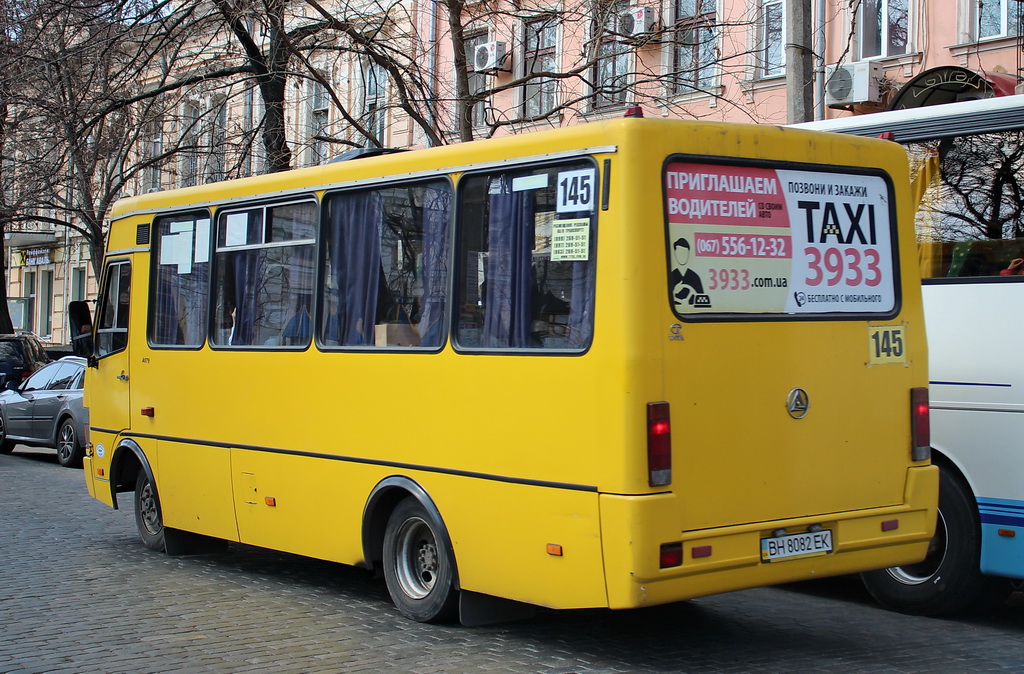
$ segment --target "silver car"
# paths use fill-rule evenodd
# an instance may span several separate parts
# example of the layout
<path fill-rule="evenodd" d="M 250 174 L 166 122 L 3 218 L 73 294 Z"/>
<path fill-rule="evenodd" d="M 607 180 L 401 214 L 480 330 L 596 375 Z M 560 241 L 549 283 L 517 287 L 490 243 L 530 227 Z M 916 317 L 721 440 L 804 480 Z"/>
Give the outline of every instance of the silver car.
<path fill-rule="evenodd" d="M 82 436 L 86 416 L 83 404 L 83 386 L 86 359 L 74 356 L 68 356 L 43 366 L 19 384 L 11 382 L 0 394 L 0 453 L 10 453 L 16 444 L 56 448 L 59 463 L 66 467 L 81 467 L 84 451 Z"/>

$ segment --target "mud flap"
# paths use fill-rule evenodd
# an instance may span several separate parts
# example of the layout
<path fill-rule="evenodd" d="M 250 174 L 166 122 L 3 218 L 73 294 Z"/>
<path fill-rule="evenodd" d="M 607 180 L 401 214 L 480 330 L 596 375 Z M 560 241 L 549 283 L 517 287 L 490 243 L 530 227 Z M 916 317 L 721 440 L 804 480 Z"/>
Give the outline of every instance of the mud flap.
<path fill-rule="evenodd" d="M 471 592 L 463 590 L 460 594 L 459 603 L 459 614 L 461 625 L 470 627 L 529 619 L 535 616 L 537 607 L 533 605 L 488 595 Z"/>
<path fill-rule="evenodd" d="M 170 528 L 164 527 L 164 535 L 165 551 L 168 556 L 175 556 L 222 553 L 227 551 L 227 541 L 222 539 L 207 536 Z"/>

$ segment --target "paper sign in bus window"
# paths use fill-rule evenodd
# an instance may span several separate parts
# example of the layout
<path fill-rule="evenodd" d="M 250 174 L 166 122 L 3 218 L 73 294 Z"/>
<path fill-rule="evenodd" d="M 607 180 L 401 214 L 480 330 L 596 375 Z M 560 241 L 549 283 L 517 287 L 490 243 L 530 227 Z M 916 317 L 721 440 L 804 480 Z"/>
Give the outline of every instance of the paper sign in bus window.
<path fill-rule="evenodd" d="M 209 218 L 196 219 L 195 240 L 195 249 L 194 260 L 196 264 L 201 264 L 209 261 L 210 231 L 211 222 Z"/>
<path fill-rule="evenodd" d="M 182 275 L 191 273 L 193 249 L 193 234 L 192 229 L 173 234 L 168 234 L 161 237 L 160 264 L 165 265 L 177 265 L 177 274 Z"/>
<path fill-rule="evenodd" d="M 548 186 L 549 176 L 545 173 L 541 173 L 535 175 L 520 177 L 513 179 L 512 184 L 512 192 L 542 189 Z"/>
<path fill-rule="evenodd" d="M 225 225 L 226 229 L 224 245 L 229 247 L 246 245 L 248 242 L 248 223 L 249 217 L 247 212 L 233 213 L 227 215 Z"/>
<path fill-rule="evenodd" d="M 584 261 L 589 259 L 590 237 L 590 218 L 581 218 L 580 219 L 556 220 L 552 222 L 551 247 L 551 261 Z"/>

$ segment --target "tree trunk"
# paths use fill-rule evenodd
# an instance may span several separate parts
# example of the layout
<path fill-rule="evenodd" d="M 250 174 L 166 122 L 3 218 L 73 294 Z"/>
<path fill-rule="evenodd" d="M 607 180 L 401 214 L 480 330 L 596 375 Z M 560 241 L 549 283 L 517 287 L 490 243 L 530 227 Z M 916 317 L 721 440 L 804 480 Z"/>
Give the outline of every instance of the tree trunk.
<path fill-rule="evenodd" d="M 6 247 L 3 242 L 7 225 L 0 223 L 0 259 L 3 263 L 0 267 L 0 334 L 9 334 L 14 332 L 13 323 L 9 311 L 7 291 L 6 266 Z"/>
<path fill-rule="evenodd" d="M 272 73 L 260 79 L 260 89 L 265 107 L 265 115 L 263 133 L 263 140 L 267 158 L 268 171 L 272 173 L 288 170 L 291 166 L 291 153 L 287 138 L 285 110 L 286 78 L 283 74 Z"/>

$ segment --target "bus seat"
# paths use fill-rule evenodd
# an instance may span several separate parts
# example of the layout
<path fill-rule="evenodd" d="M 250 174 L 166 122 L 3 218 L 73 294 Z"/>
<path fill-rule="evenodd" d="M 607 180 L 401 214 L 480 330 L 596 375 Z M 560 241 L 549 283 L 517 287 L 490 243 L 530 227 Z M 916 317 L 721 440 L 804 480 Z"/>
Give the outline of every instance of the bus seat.
<path fill-rule="evenodd" d="M 1009 240 L 986 240 L 957 242 L 953 247 L 951 263 L 946 277 L 964 277 L 993 276 L 998 275 L 1001 270 L 1006 269 L 1013 259 L 1024 256 L 1024 242 L 1016 239 Z"/>

